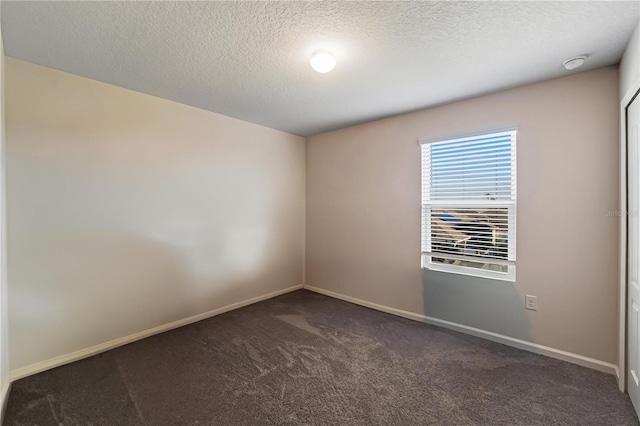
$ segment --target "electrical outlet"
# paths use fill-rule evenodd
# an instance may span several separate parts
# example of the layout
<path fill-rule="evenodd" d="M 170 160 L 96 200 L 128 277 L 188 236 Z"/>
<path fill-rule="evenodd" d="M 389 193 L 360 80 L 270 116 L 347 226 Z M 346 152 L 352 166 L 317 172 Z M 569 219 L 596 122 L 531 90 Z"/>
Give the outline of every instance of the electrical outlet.
<path fill-rule="evenodd" d="M 525 297 L 525 308 L 529 310 L 533 310 L 536 311 L 537 309 L 537 296 L 527 295 Z"/>

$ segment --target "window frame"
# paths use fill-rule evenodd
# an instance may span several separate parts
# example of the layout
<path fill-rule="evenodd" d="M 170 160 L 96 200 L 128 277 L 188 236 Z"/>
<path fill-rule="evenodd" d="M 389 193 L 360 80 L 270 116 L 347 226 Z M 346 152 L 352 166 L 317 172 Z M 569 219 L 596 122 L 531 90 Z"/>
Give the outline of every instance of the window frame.
<path fill-rule="evenodd" d="M 431 270 L 468 276 L 512 282 L 516 282 L 516 248 L 517 186 L 517 126 L 495 129 L 484 130 L 435 138 L 419 139 L 421 164 L 421 268 Z M 510 146 L 511 162 L 510 166 L 511 180 L 511 198 L 507 200 L 435 200 L 431 202 L 425 196 L 427 192 L 431 195 L 430 186 L 431 182 L 425 182 L 426 177 L 431 175 L 431 170 L 425 171 L 424 145 L 436 144 L 442 142 L 468 142 L 477 138 L 503 135 L 510 134 L 511 141 Z M 436 253 L 427 250 L 432 248 L 431 210 L 435 208 L 473 208 L 502 207 L 507 209 L 507 235 L 510 237 L 507 242 L 508 250 L 507 259 L 494 259 L 466 254 L 461 255 Z M 507 272 L 489 270 L 467 266 L 442 263 L 433 261 L 433 257 L 440 258 L 466 260 L 507 266 Z M 424 219 L 428 214 L 428 220 Z"/>

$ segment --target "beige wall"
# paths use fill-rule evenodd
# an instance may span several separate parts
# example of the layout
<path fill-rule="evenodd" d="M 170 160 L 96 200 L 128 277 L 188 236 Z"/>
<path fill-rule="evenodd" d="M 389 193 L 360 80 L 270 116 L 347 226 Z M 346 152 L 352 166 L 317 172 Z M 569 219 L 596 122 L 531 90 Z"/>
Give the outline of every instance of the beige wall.
<path fill-rule="evenodd" d="M 307 140 L 307 284 L 373 303 L 458 323 L 611 363 L 617 363 L 618 218 L 605 215 L 618 209 L 618 68 L 609 67 L 315 136 Z M 518 149 L 517 283 L 511 283 L 420 270 L 420 151 L 417 139 L 512 125 L 519 126 Z M 538 311 L 524 310 L 524 294 L 538 296 Z"/>
<path fill-rule="evenodd" d="M 305 143 L 301 137 L 9 58 L 6 61 L 7 170 L 10 322 L 10 366 L 12 370 L 261 295 L 302 284 L 305 216 Z"/>

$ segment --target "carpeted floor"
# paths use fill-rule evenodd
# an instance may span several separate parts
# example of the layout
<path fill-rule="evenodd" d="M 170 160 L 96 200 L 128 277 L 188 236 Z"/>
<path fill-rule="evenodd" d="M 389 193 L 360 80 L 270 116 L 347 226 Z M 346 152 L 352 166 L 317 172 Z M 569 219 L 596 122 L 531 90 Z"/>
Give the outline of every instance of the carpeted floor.
<path fill-rule="evenodd" d="M 136 342 L 90 358 L 17 381 L 12 386 L 4 425 L 249 425 L 276 424 L 315 425 L 639 425 L 628 397 L 619 393 L 613 376 L 462 334 L 392 316 L 302 290 Z"/>

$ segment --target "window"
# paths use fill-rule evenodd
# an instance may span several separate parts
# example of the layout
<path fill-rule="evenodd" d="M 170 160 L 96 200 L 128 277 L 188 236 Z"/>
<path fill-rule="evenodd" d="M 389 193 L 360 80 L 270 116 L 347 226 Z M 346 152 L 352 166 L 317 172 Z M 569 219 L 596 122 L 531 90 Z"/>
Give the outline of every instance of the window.
<path fill-rule="evenodd" d="M 422 268 L 475 276 L 515 281 L 516 239 L 516 130 L 511 130 L 468 137 L 420 141 L 422 156 Z"/>

